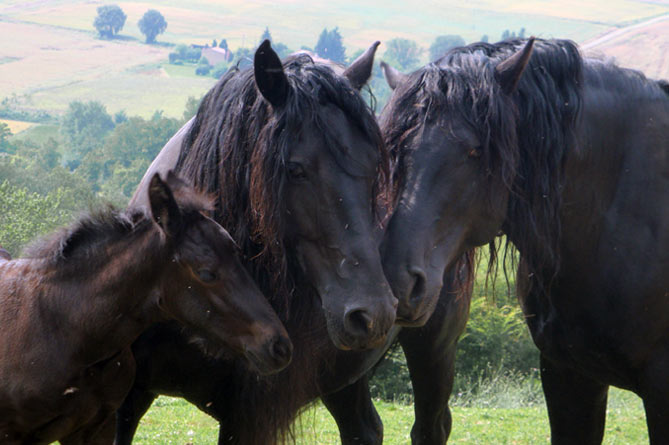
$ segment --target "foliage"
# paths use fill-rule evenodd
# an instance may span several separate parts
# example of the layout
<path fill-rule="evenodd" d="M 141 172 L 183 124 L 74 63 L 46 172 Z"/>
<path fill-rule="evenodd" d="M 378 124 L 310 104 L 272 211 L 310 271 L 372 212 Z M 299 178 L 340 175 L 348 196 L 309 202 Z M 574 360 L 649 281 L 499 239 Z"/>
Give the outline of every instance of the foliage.
<path fill-rule="evenodd" d="M 104 5 L 97 8 L 98 15 L 96 17 L 94 21 L 94 26 L 102 38 L 112 38 L 123 28 L 127 16 L 118 5 Z"/>
<path fill-rule="evenodd" d="M 165 31 L 167 27 L 167 22 L 161 13 L 154 9 L 149 9 L 138 22 L 138 26 L 141 32 L 145 35 L 146 43 L 154 43 L 157 36 Z"/>
<path fill-rule="evenodd" d="M 218 79 L 224 75 L 230 68 L 230 63 L 225 62 L 221 62 L 217 64 L 212 68 L 211 69 L 211 74 L 213 78 Z"/>
<path fill-rule="evenodd" d="M 4 97 L 0 103 L 0 118 L 29 122 L 43 123 L 52 122 L 56 119 L 47 112 L 43 110 L 31 110 L 19 109 L 19 96 L 15 94 L 9 97 Z"/>
<path fill-rule="evenodd" d="M 384 61 L 394 66 L 402 71 L 411 71 L 419 66 L 422 49 L 418 47 L 415 41 L 401 38 L 395 38 L 386 43 L 387 48 L 383 56 Z"/>
<path fill-rule="evenodd" d="M 259 44 L 266 40 L 269 40 L 271 44 L 272 43 L 273 43 L 271 35 L 269 30 L 267 26 L 261 36 Z"/>
<path fill-rule="evenodd" d="M 28 242 L 37 236 L 42 235 L 67 222 L 71 219 L 71 214 L 62 208 L 61 203 L 64 193 L 62 189 L 57 189 L 45 195 L 29 192 L 27 188 L 20 188 L 12 185 L 6 180 L 0 183 L 0 206 L 3 210 L 0 214 L 0 235 L 1 245 L 13 256 L 18 256 L 21 248 Z"/>
<path fill-rule="evenodd" d="M 9 137 L 12 136 L 12 132 L 7 124 L 3 122 L 0 122 L 0 152 L 4 152 L 9 151 L 10 148 Z"/>
<path fill-rule="evenodd" d="M 246 48 L 240 48 L 234 53 L 234 58 L 233 63 L 237 65 L 241 69 L 247 68 L 253 65 L 253 58 L 254 54 L 250 49 Z"/>
<path fill-rule="evenodd" d="M 335 28 L 329 31 L 325 27 L 320 36 L 314 50 L 320 57 L 331 60 L 335 62 L 344 63 L 346 59 L 345 52 L 345 48 L 342 43 L 342 38 L 337 26 Z"/>
<path fill-rule="evenodd" d="M 109 199 L 118 203 L 127 202 L 151 162 L 169 139 L 181 127 L 181 120 L 163 117 L 161 112 L 156 112 L 151 119 L 146 120 L 140 117 L 131 117 L 125 122 L 117 126 L 104 140 L 104 144 L 85 156 L 75 172 L 80 177 L 88 181 L 93 189 L 100 192 Z"/>
<path fill-rule="evenodd" d="M 370 392 L 373 397 L 388 401 L 402 401 L 406 403 L 412 399 L 412 389 L 407 364 L 402 349 L 397 342 L 386 354 L 382 363 L 373 370 L 373 377 L 370 382 Z"/>
<path fill-rule="evenodd" d="M 221 39 L 218 46 L 223 49 L 227 50 L 229 49 L 228 47 L 227 40 L 225 39 Z"/>
<path fill-rule="evenodd" d="M 192 96 L 189 96 L 186 103 L 185 109 L 183 115 L 183 121 L 187 121 L 196 115 L 198 109 L 202 100 L 203 96 L 198 99 Z"/>
<path fill-rule="evenodd" d="M 195 70 L 195 75 L 205 76 L 209 74 L 211 70 L 211 66 L 209 65 L 198 65 Z"/>
<path fill-rule="evenodd" d="M 181 45 L 177 45 L 174 52 L 169 53 L 168 58 L 170 63 L 176 63 L 177 61 L 196 62 L 200 60 L 202 51 L 201 49 L 192 47 L 184 44 L 179 44 Z"/>
<path fill-rule="evenodd" d="M 292 51 L 292 50 L 288 48 L 288 46 L 280 42 L 275 42 L 272 46 L 274 50 L 281 59 L 285 58 L 286 57 L 293 52 Z"/>
<path fill-rule="evenodd" d="M 504 30 L 501 36 L 501 40 L 510 40 L 518 38 L 521 39 L 525 37 L 525 32 L 526 32 L 524 27 L 521 27 L 517 34 L 515 31 L 511 31 L 507 29 Z"/>
<path fill-rule="evenodd" d="M 76 160 L 80 160 L 90 151 L 101 146 L 103 142 L 103 138 L 114 128 L 114 122 L 111 116 L 107 113 L 106 108 L 102 103 L 95 101 L 84 102 L 74 101 L 69 104 L 68 109 L 61 122 L 60 130 L 65 142 L 69 147 L 71 158 Z"/>
<path fill-rule="evenodd" d="M 465 46 L 465 40 L 461 36 L 457 35 L 442 35 L 437 37 L 431 45 L 429 51 L 430 61 L 435 61 L 441 57 L 449 50 L 456 47 Z"/>

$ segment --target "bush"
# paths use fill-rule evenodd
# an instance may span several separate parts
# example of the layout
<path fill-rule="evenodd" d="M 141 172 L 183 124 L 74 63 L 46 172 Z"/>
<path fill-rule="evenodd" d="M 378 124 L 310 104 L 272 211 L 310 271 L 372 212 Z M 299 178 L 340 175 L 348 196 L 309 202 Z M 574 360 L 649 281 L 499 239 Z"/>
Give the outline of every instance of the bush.
<path fill-rule="evenodd" d="M 222 62 L 217 64 L 212 68 L 212 69 L 211 73 L 212 77 L 218 79 L 226 73 L 229 69 L 230 65 L 229 63 Z"/>
<path fill-rule="evenodd" d="M 208 65 L 200 65 L 196 68 L 195 73 L 197 75 L 205 76 L 208 75 L 211 70 L 211 67 Z"/>

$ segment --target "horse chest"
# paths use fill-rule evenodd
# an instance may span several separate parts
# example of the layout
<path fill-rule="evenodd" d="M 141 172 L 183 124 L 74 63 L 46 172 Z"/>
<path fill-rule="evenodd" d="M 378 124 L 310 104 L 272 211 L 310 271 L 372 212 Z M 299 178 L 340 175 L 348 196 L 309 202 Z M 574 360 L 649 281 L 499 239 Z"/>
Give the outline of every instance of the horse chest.
<path fill-rule="evenodd" d="M 634 359 L 621 347 L 620 332 L 616 327 L 618 323 L 614 319 L 599 311 L 591 310 L 591 306 L 573 305 L 565 309 L 566 303 L 557 305 L 534 301 L 530 297 L 524 307 L 531 334 L 538 347 L 545 356 L 555 362 L 575 368 L 595 379 L 624 388 L 629 388 L 633 385 Z M 533 308 L 530 314 L 527 308 Z"/>
<path fill-rule="evenodd" d="M 23 438 L 31 443 L 49 443 L 64 437 L 96 418 L 102 410 L 111 414 L 121 404 L 131 385 L 134 377 L 134 362 L 129 347 L 108 359 L 84 369 L 66 371 L 62 370 L 46 373 L 39 386 L 25 387 L 20 396 L 15 399 L 15 405 L 10 415 L 11 419 L 5 418 L 12 426 L 6 431 L 10 436 Z"/>

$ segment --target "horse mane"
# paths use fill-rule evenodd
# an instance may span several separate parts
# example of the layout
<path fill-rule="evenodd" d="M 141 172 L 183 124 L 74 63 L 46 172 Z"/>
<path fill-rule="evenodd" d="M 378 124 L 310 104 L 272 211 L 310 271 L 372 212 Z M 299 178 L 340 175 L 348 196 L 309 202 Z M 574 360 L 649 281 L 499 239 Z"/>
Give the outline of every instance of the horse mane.
<path fill-rule="evenodd" d="M 524 41 L 514 40 L 490 44 L 482 42 L 451 50 L 443 57 L 411 74 L 396 91 L 383 114 L 382 125 L 395 167 L 392 175 L 400 181 L 404 174 L 404 158 L 412 147 L 408 141 L 416 136 L 425 123 L 440 124 L 443 115 L 460 117 L 478 137 L 482 144 L 482 159 L 491 174 L 499 174 L 510 193 L 507 216 L 503 229 L 533 271 L 549 271 L 549 276 L 555 276 L 559 267 L 559 251 L 560 233 L 559 210 L 561 202 L 562 168 L 566 155 L 576 148 L 575 136 L 582 106 L 583 61 L 575 44 L 566 40 L 536 40 L 532 56 L 513 96 L 504 94 L 495 78 L 495 66 L 523 46 Z M 495 259 L 499 245 L 490 243 L 491 255 Z"/>
<path fill-rule="evenodd" d="M 148 210 L 143 207 L 120 210 L 111 205 L 106 205 L 83 214 L 73 223 L 37 240 L 25 248 L 23 254 L 25 258 L 46 260 L 46 265 L 63 274 L 76 273 L 81 270 L 95 271 L 110 260 L 101 247 L 122 241 L 129 242 L 141 236 L 153 227 L 154 222 Z M 176 178 L 167 180 L 175 199 L 184 217 L 189 218 L 203 210 L 210 210 L 212 206 L 210 197 L 196 191 Z"/>
<path fill-rule="evenodd" d="M 300 266 L 290 248 L 292 240 L 286 238 L 284 193 L 292 138 L 300 135 L 303 125 L 311 125 L 322 134 L 327 148 L 343 169 L 351 162 L 338 142 L 338 136 L 328 124 L 323 107 L 328 104 L 337 107 L 361 131 L 374 148 L 378 166 L 371 205 L 380 211 L 389 176 L 388 154 L 373 113 L 346 78 L 337 74 L 329 66 L 317 63 L 308 54 L 298 54 L 284 60 L 283 68 L 291 88 L 285 106 L 273 109 L 256 88 L 253 69 L 233 69 L 225 74 L 205 96 L 182 145 L 176 170 L 199 187 L 217 196 L 214 218 L 227 229 L 242 251 L 243 261 L 282 320 L 296 346 L 291 367 L 275 376 L 259 377 L 235 360 L 231 399 L 239 402 L 225 420 L 239 436 L 234 439 L 239 443 L 260 444 L 290 441 L 294 436 L 292 423 L 305 401 L 316 397 L 317 377 L 331 362 L 324 356 L 333 350 L 324 324 L 317 320 L 322 311 L 316 291 L 300 278 Z M 253 419 L 264 419 L 260 424 Z"/>
<path fill-rule="evenodd" d="M 346 78 L 338 75 L 328 66 L 317 63 L 307 54 L 298 54 L 284 60 L 284 70 L 291 86 L 287 103 L 279 109 L 273 109 L 256 88 L 253 69 L 233 69 L 226 73 L 204 97 L 190 130 L 184 139 L 176 169 L 200 187 L 218 196 L 214 218 L 222 224 L 240 246 L 255 279 L 270 298 L 277 312 L 287 312 L 297 274 L 296 260 L 290 257 L 285 238 L 285 214 L 283 194 L 287 178 L 286 171 L 290 149 L 290 138 L 299 135 L 303 124 L 315 126 L 323 135 L 327 146 L 341 167 L 346 165 L 346 154 L 337 142 L 338 137 L 325 120 L 322 109 L 324 105 L 331 104 L 342 110 L 352 124 L 356 125 L 374 146 L 379 163 L 374 189 L 373 208 L 377 209 L 377 197 L 385 191 L 388 174 L 388 158 L 379 129 L 372 112 Z"/>

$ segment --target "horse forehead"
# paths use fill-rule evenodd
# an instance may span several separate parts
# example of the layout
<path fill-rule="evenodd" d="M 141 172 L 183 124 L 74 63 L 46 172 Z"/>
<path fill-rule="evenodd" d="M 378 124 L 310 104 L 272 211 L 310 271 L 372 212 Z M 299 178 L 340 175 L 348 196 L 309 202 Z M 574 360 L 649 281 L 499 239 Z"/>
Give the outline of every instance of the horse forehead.
<path fill-rule="evenodd" d="M 303 125 L 303 130 L 300 135 L 300 142 L 305 145 L 313 147 L 319 145 L 321 146 L 334 143 L 338 147 L 329 147 L 335 150 L 342 151 L 345 155 L 360 159 L 360 156 L 366 154 L 374 152 L 373 144 L 369 137 L 362 130 L 362 123 L 356 123 L 353 116 L 349 116 L 341 109 L 332 103 L 327 103 L 321 106 L 320 115 L 320 125 L 316 125 L 314 121 L 311 125 L 307 124 Z M 322 126 L 326 128 L 319 128 Z"/>

